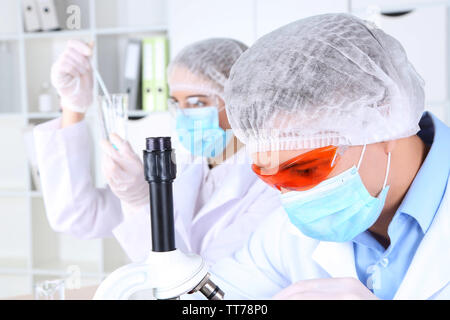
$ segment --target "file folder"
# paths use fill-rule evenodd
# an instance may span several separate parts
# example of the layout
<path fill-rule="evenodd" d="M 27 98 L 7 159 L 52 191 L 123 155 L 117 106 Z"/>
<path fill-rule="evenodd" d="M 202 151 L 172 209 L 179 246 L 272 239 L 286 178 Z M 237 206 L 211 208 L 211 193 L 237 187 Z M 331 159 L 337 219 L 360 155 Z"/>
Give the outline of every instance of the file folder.
<path fill-rule="evenodd" d="M 155 107 L 156 111 L 168 111 L 168 95 L 167 72 L 166 72 L 169 60 L 168 43 L 168 38 L 160 36 L 154 38 L 154 77 L 156 91 L 155 94 Z"/>
<path fill-rule="evenodd" d="M 154 38 L 145 38 L 142 43 L 142 100 L 143 110 L 151 112 L 155 111 L 155 94 L 154 71 Z"/>
<path fill-rule="evenodd" d="M 23 0 L 22 4 L 24 21 L 24 27 L 26 32 L 33 32 L 40 31 L 41 29 L 39 18 L 38 8 L 37 4 L 35 0 Z"/>
<path fill-rule="evenodd" d="M 60 26 L 58 20 L 57 13 L 54 0 L 37 0 L 37 5 L 40 18 L 41 26 L 42 30 L 47 31 L 59 30 Z"/>
<path fill-rule="evenodd" d="M 141 41 L 139 40 L 130 39 L 128 42 L 126 51 L 125 72 L 124 79 L 125 91 L 128 95 L 129 99 L 129 110 L 137 110 L 141 109 L 141 101 L 142 103 L 141 94 Z"/>

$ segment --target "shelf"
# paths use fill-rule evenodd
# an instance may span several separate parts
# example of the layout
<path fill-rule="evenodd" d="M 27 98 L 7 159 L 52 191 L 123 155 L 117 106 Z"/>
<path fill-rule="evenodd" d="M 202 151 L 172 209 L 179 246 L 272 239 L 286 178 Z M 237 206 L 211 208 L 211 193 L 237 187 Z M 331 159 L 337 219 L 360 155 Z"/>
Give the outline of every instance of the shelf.
<path fill-rule="evenodd" d="M 28 113 L 30 114 L 26 114 L 26 117 L 31 120 L 33 120 L 48 119 L 49 120 L 57 118 L 61 116 L 61 113 Z M 128 112 L 128 116 L 131 117 L 143 117 L 147 116 L 151 114 L 151 112 L 140 110 L 134 110 Z"/>
<path fill-rule="evenodd" d="M 97 261 L 93 262 L 77 261 L 71 261 L 55 260 L 41 263 L 33 267 L 33 273 L 37 274 L 46 275 L 60 275 L 62 276 L 67 274 L 67 269 L 71 266 L 76 266 L 80 268 L 82 277 L 87 276 L 93 277 L 94 276 L 102 276 L 102 272 L 99 268 L 99 264 Z"/>
<path fill-rule="evenodd" d="M 36 120 L 43 119 L 53 119 L 57 118 L 61 116 L 61 113 L 55 112 L 50 113 L 46 113 L 32 112 L 34 113 L 29 113 L 25 116 L 29 119 L 33 119 L 31 120 L 38 119 Z"/>
<path fill-rule="evenodd" d="M 18 198 L 22 197 L 24 198 L 29 196 L 32 194 L 28 191 L 22 190 L 13 191 L 15 190 L 0 190 L 0 198 Z"/>
<path fill-rule="evenodd" d="M 33 286 L 40 282 L 51 280 L 60 280 L 65 279 L 65 275 L 57 274 L 33 274 Z M 101 275 L 91 276 L 86 276 L 82 275 L 80 280 L 80 286 L 83 287 L 94 286 L 98 286 L 100 283 L 102 278 Z M 70 289 L 66 287 L 65 289 L 67 294 L 67 290 L 71 290 Z M 67 281 L 66 284 L 67 286 Z"/>
<path fill-rule="evenodd" d="M 70 31 L 66 30 L 60 31 L 38 32 L 24 33 L 23 34 L 24 39 L 49 39 L 58 37 L 61 38 L 83 37 L 93 35 L 92 31 L 88 29 L 86 30 L 76 30 Z"/>
<path fill-rule="evenodd" d="M 2 118 L 6 118 L 23 117 L 29 120 L 52 120 L 57 118 L 61 116 L 63 114 L 59 113 L 44 113 L 34 112 L 32 113 L 0 113 L 0 119 Z M 169 111 L 164 111 L 152 112 L 140 110 L 133 110 L 128 112 L 128 117 L 131 118 L 142 118 L 150 115 L 160 113 L 158 114 L 164 113 Z M 0 197 L 2 193 L 0 190 Z"/>
<path fill-rule="evenodd" d="M 135 27 L 130 27 L 114 28 L 110 28 L 98 29 L 94 31 L 95 34 L 100 35 L 113 35 L 134 34 L 138 33 L 159 32 L 167 32 L 169 28 L 165 25 L 159 25 L 161 26 L 157 26 Z"/>
<path fill-rule="evenodd" d="M 65 271 L 58 270 L 44 269 L 32 269 L 31 274 L 39 276 L 53 276 L 64 277 L 68 275 L 69 274 Z M 105 276 L 107 274 L 100 272 L 82 272 L 81 277 L 84 278 L 101 278 Z M 10 274 L 15 274 L 12 272 L 10 272 Z M 1 268 L 0 270 L 0 275 L 1 273 Z"/>
<path fill-rule="evenodd" d="M 25 198 L 29 197 L 34 198 L 38 198 L 38 199 L 43 197 L 42 192 L 38 191 L 0 191 L 0 198 Z"/>
<path fill-rule="evenodd" d="M 97 35 L 119 35 L 130 34 L 156 32 L 167 32 L 168 28 L 166 25 L 159 25 L 155 26 L 131 27 L 106 28 L 102 29 L 65 30 L 59 31 L 20 33 L 22 34 L 12 34 L 0 35 L 0 40 L 5 41 L 16 40 L 20 39 L 21 35 L 25 39 L 41 39 L 62 38 L 83 37 Z"/>
<path fill-rule="evenodd" d="M 0 112 L 0 119 L 5 118 L 16 118 L 23 117 L 25 114 L 21 112 L 13 113 L 15 112 L 3 112 L 5 113 Z"/>
<path fill-rule="evenodd" d="M 16 41 L 21 37 L 19 36 L 21 35 L 13 33 L 15 34 L 0 34 L 0 41 Z"/>
<path fill-rule="evenodd" d="M 27 265 L 28 267 L 28 262 L 26 258 L 11 258 L 13 259 L 5 258 L 0 258 L 0 274 L 12 273 L 23 272 L 27 272 L 28 270 Z"/>
<path fill-rule="evenodd" d="M 10 266 L 6 265 L 4 267 L 0 260 L 0 276 L 5 275 L 28 275 L 30 274 L 38 276 L 53 276 L 62 277 L 67 276 L 68 273 L 66 271 L 47 269 L 29 269 L 17 264 L 12 264 L 12 261 Z M 109 272 L 84 272 L 81 274 L 82 278 L 103 278 L 111 273 Z"/>
<path fill-rule="evenodd" d="M 29 192 L 29 193 L 32 198 L 39 198 L 39 199 L 43 197 L 43 196 L 42 192 L 38 191 L 33 191 Z"/>
<path fill-rule="evenodd" d="M 19 268 L 12 267 L 14 268 L 2 267 L 0 265 L 0 276 L 5 275 L 10 275 L 21 276 L 19 275 L 25 276 L 30 274 L 30 270 L 28 268 L 18 267 Z"/>
<path fill-rule="evenodd" d="M 30 284 L 30 280 L 31 278 L 27 275 L 6 275 L 0 274 L 0 299 L 22 295 L 31 294 L 32 290 Z"/>

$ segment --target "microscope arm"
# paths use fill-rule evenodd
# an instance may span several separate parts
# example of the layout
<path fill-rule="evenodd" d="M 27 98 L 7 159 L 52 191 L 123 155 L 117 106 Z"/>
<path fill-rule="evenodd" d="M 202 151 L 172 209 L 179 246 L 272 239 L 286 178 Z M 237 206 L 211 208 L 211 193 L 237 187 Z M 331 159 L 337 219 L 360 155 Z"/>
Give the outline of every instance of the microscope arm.
<path fill-rule="evenodd" d="M 155 287 L 148 271 L 148 266 L 144 263 L 134 263 L 123 266 L 112 273 L 101 283 L 94 296 L 93 300 L 128 300 L 133 294 L 137 292 L 151 289 Z"/>

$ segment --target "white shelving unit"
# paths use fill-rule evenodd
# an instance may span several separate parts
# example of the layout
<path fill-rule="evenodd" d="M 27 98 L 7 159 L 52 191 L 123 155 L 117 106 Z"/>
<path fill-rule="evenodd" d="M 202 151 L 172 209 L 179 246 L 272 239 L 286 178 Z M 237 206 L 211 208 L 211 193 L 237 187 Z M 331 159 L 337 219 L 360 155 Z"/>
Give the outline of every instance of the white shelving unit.
<path fill-rule="evenodd" d="M 0 93 L 2 99 L 0 106 L 0 146 L 5 152 L 1 152 L 0 169 L 0 240 L 0 298 L 32 293 L 35 282 L 64 277 L 69 266 L 80 267 L 82 285 L 97 284 L 110 272 L 129 261 L 115 239 L 82 240 L 54 232 L 48 224 L 41 192 L 34 187 L 23 141 L 23 133 L 25 128 L 56 118 L 60 115 L 56 93 L 52 92 L 54 111 L 47 113 L 39 112 L 37 104 L 42 82 L 50 82 L 50 67 L 68 39 L 80 39 L 96 42 L 95 54 L 92 60 L 107 81 L 111 91 L 117 92 L 121 89 L 120 76 L 123 72 L 123 64 L 126 40 L 131 37 L 136 38 L 158 34 L 167 34 L 166 17 L 166 4 L 164 0 L 56 0 L 61 25 L 65 25 L 65 6 L 75 4 L 81 8 L 81 29 L 28 33 L 24 32 L 21 6 L 23 1 L 11 0 L 1 0 L 0 5 Z M 143 111 L 130 111 L 130 117 L 142 117 L 148 114 Z M 88 113 L 87 119 L 91 124 L 95 117 Z M 150 9 L 153 14 L 145 16 Z M 93 129 L 94 143 L 96 135 Z M 96 85 L 95 94 L 99 93 Z M 96 182 L 101 185 L 99 177 Z"/>

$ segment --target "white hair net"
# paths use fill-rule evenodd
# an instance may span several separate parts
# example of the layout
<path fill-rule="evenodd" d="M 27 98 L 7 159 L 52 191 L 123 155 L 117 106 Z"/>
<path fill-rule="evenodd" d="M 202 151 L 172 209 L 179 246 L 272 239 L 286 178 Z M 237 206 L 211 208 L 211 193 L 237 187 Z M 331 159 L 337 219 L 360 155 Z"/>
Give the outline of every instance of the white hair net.
<path fill-rule="evenodd" d="M 236 136 L 247 145 L 249 152 L 317 148 L 329 145 L 361 145 L 408 137 L 418 132 L 418 124 L 424 108 L 423 80 L 408 61 L 404 50 L 398 41 L 367 22 L 348 14 L 326 14 L 300 20 L 280 28 L 261 38 L 239 58 L 232 69 L 225 93 L 228 118 Z"/>
<path fill-rule="evenodd" d="M 168 73 L 169 85 L 171 92 L 178 90 L 192 90 L 208 94 L 215 94 L 219 96 L 223 99 L 225 84 L 229 76 L 231 68 L 235 62 L 248 47 L 242 43 L 233 39 L 223 38 L 214 38 L 193 43 L 182 50 L 171 62 L 168 68 Z"/>

